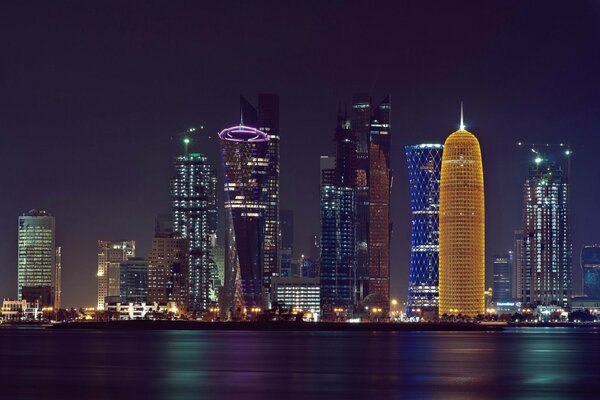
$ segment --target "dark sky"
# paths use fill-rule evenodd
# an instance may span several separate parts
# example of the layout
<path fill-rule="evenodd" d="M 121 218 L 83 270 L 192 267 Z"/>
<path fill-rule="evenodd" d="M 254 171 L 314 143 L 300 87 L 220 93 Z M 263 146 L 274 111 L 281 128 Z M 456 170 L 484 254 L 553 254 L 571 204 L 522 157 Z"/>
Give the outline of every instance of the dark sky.
<path fill-rule="evenodd" d="M 96 239 L 136 239 L 141 257 L 149 252 L 155 214 L 169 210 L 168 181 L 176 148 L 169 135 L 192 125 L 203 125 L 209 134 L 238 123 L 240 93 L 255 101 L 257 92 L 276 92 L 281 98 L 281 207 L 295 210 L 297 249 L 306 251 L 309 233 L 318 230 L 318 195 L 319 155 L 333 152 L 332 136 L 339 102 L 349 102 L 352 92 L 371 91 L 376 101 L 389 93 L 392 97 L 393 236 L 392 243 L 392 295 L 404 298 L 408 273 L 410 220 L 404 145 L 442 141 L 458 126 L 460 101 L 464 99 L 466 125 L 481 141 L 485 171 L 488 257 L 512 247 L 512 232 L 520 223 L 521 191 L 529 154 L 515 148 L 514 141 L 581 143 L 573 159 L 573 199 L 574 264 L 578 270 L 578 254 L 583 243 L 600 242 L 600 215 L 598 209 L 600 166 L 596 158 L 600 107 L 600 2 L 511 1 L 275 2 L 138 2 L 8 2 L 0 10 L 0 155 L 3 198 L 0 209 L 0 297 L 16 297 L 17 216 L 32 208 L 45 208 L 57 217 L 57 242 L 63 246 L 63 290 L 65 306 L 94 305 L 96 290 Z M 206 141 L 195 149 L 207 153 L 218 166 L 216 142 Z"/>

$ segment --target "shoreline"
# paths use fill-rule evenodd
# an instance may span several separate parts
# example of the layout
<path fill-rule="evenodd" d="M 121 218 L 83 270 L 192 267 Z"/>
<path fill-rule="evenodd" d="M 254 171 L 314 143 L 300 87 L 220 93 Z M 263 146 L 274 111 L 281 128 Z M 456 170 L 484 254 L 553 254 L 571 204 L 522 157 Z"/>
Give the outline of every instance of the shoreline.
<path fill-rule="evenodd" d="M 492 331 L 502 331 L 505 326 L 459 323 L 400 323 L 372 322 L 358 323 L 336 322 L 214 322 L 188 321 L 150 321 L 142 320 L 140 321 L 80 322 L 63 323 L 53 324 L 47 328 L 52 329 L 83 329 L 106 330 L 192 330 L 215 331 L 336 331 L 350 332 L 371 331 Z"/>

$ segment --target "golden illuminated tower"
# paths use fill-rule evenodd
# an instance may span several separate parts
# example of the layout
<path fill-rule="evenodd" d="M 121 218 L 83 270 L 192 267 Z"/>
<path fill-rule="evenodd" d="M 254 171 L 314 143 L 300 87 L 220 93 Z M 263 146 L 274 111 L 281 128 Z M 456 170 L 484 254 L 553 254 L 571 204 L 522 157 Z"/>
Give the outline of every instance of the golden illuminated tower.
<path fill-rule="evenodd" d="M 445 141 L 442 159 L 440 191 L 439 226 L 439 314 L 474 316 L 484 313 L 485 235 L 484 185 L 481 153 L 478 140 L 473 134 L 465 130 L 461 106 L 461 120 L 460 129 L 449 136 Z"/>

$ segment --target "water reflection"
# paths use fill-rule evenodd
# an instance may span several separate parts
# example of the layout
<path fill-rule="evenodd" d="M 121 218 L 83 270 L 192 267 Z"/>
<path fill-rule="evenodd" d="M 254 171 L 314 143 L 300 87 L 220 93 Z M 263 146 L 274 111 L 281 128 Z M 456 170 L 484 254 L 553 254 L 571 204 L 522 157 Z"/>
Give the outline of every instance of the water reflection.
<path fill-rule="evenodd" d="M 542 329 L 536 328 L 494 333 L 442 332 L 360 332 L 206 332 L 184 331 L 139 332 L 99 331 L 55 331 L 0 329 L 0 373 L 2 377 L 2 399 L 164 399 L 169 400 L 206 399 L 335 399 L 339 398 L 402 399 L 563 399 L 589 395 L 600 372 L 597 361 L 600 353 L 597 331 L 581 329 Z"/>

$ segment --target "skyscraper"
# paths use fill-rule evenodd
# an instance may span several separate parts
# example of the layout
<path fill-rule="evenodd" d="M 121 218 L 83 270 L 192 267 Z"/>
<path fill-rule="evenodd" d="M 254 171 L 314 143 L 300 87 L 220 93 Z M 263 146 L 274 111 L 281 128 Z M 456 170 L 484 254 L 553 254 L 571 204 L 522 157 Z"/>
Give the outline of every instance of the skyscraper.
<path fill-rule="evenodd" d="M 280 264 L 280 271 L 279 275 L 285 277 L 292 277 L 292 262 L 294 238 L 294 215 L 292 210 L 280 210 L 280 229 L 281 233 Z"/>
<path fill-rule="evenodd" d="M 461 120 L 460 129 L 449 136 L 445 141 L 442 160 L 440 187 L 440 201 L 439 218 L 440 228 L 439 261 L 439 315 L 461 315 L 474 317 L 485 312 L 484 292 L 485 288 L 485 222 L 484 185 L 481 153 L 478 140 L 473 134 L 465 130 L 461 111 Z"/>
<path fill-rule="evenodd" d="M 522 301 L 528 305 L 557 306 L 566 306 L 570 303 L 571 291 L 571 278 L 572 248 L 569 225 L 569 183 L 566 169 L 561 163 L 558 154 L 545 156 L 538 153 L 530 164 L 529 175 L 524 185 L 523 210 L 523 262 L 524 274 L 522 284 L 524 288 Z"/>
<path fill-rule="evenodd" d="M 584 293 L 589 299 L 600 300 L 600 244 L 586 245 L 582 248 L 580 261 L 583 274 L 583 285 Z"/>
<path fill-rule="evenodd" d="M 265 229 L 265 212 L 268 205 L 268 174 L 269 168 L 268 149 L 269 135 L 257 129 L 241 125 L 223 130 L 219 135 L 221 142 L 224 170 L 225 207 L 226 213 L 225 258 L 225 296 L 224 306 L 237 314 L 244 308 L 259 307 L 263 308 L 268 305 L 268 290 L 263 279 L 263 257 Z"/>
<path fill-rule="evenodd" d="M 30 302 L 40 298 L 43 306 L 51 306 L 54 299 L 54 280 L 56 275 L 55 218 L 45 211 L 32 209 L 18 218 L 18 300 L 26 299 Z"/>
<path fill-rule="evenodd" d="M 520 301 L 523 297 L 523 293 L 524 287 L 522 283 L 524 276 L 524 270 L 523 265 L 524 261 L 523 254 L 523 229 L 514 230 L 513 239 L 514 244 L 513 247 L 513 266 L 511 282 L 512 290 L 512 299 Z"/>
<path fill-rule="evenodd" d="M 138 304 L 147 302 L 148 294 L 148 262 L 144 258 L 136 257 L 131 257 L 127 260 L 120 263 L 120 303 L 125 304 L 131 303 Z"/>
<path fill-rule="evenodd" d="M 390 261 L 389 256 L 391 232 L 390 205 L 390 197 L 392 178 L 390 159 L 391 127 L 390 122 L 391 105 L 389 95 L 378 105 L 373 108 L 370 96 L 366 94 L 354 94 L 353 99 L 351 122 L 352 130 L 357 139 L 356 201 L 357 205 L 357 273 L 358 281 L 357 288 L 359 300 L 376 307 L 383 309 L 386 314 L 389 309 L 389 279 Z"/>
<path fill-rule="evenodd" d="M 188 307 L 190 311 L 200 311 L 208 309 L 211 302 L 216 296 L 215 280 L 218 275 L 216 264 L 211 253 L 216 243 L 217 220 L 216 173 L 203 154 L 194 153 L 176 157 L 174 163 L 175 175 L 171 180 L 171 194 L 173 218 L 173 230 L 189 241 L 189 300 Z"/>
<path fill-rule="evenodd" d="M 408 168 L 409 184 L 411 199 L 412 225 L 410 269 L 408 293 L 406 311 L 408 316 L 420 316 L 423 311 L 430 310 L 437 313 L 439 290 L 439 200 L 441 167 L 443 146 L 439 144 L 423 144 L 412 146 L 406 146 L 406 156 Z"/>
<path fill-rule="evenodd" d="M 98 246 L 97 295 L 97 310 L 104 310 L 106 297 L 111 297 L 115 298 L 120 297 L 120 263 L 126 260 L 130 257 L 135 257 L 135 240 L 113 241 L 98 240 Z"/>
<path fill-rule="evenodd" d="M 175 302 L 179 310 L 187 310 L 189 296 L 188 285 L 189 263 L 189 240 L 181 237 L 176 233 L 162 232 L 164 233 L 156 233 L 152 241 L 152 246 L 150 254 L 148 258 L 148 273 L 147 277 L 148 291 L 147 299 L 149 303 L 159 303 Z"/>
<path fill-rule="evenodd" d="M 322 287 L 321 306 L 324 319 L 333 318 L 335 309 L 343 309 L 345 314 L 349 315 L 355 311 L 356 303 L 356 280 L 357 266 L 356 262 L 357 248 L 356 242 L 357 232 L 357 139 L 351 130 L 348 121 L 339 116 L 334 138 L 336 157 L 321 156 L 321 187 L 320 191 L 321 213 L 321 241 L 320 246 L 321 252 L 319 273 Z"/>
<path fill-rule="evenodd" d="M 513 265 L 513 252 L 509 251 L 507 254 L 499 255 L 494 255 L 493 260 L 493 275 L 492 298 L 494 302 L 509 302 L 512 300 L 511 281 L 511 277 Z"/>
<path fill-rule="evenodd" d="M 62 247 L 57 246 L 55 250 L 55 267 L 54 290 L 54 308 L 57 310 L 61 308 L 62 292 Z"/>

